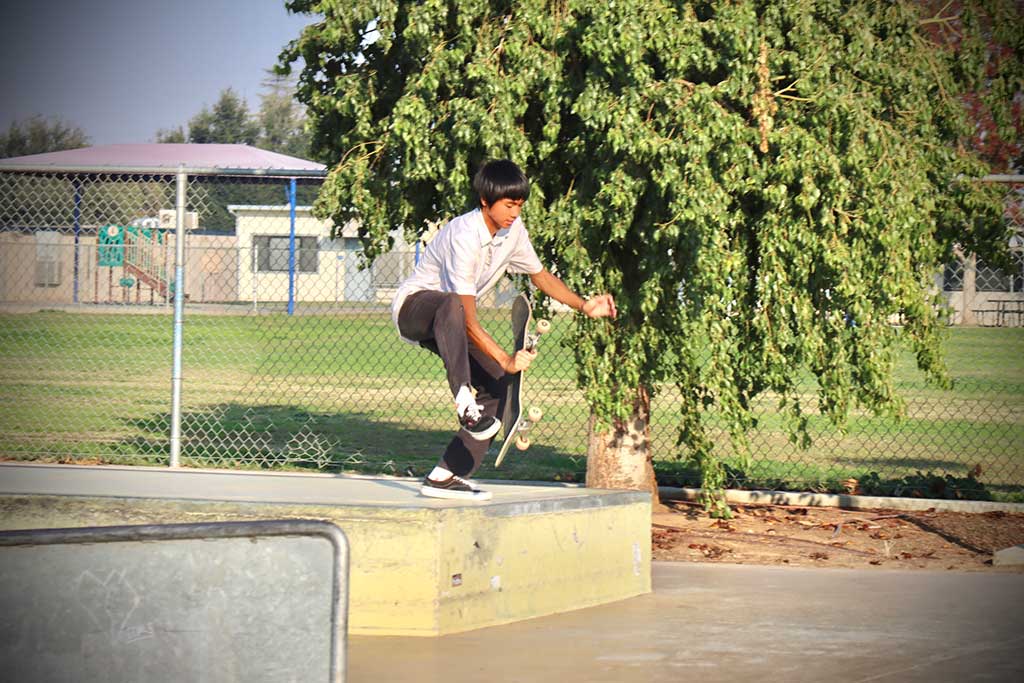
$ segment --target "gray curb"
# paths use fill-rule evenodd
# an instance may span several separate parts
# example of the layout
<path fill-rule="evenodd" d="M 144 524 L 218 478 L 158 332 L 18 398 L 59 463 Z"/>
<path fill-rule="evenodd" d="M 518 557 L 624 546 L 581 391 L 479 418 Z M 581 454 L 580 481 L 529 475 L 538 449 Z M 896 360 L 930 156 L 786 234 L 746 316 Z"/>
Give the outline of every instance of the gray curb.
<path fill-rule="evenodd" d="M 800 492 L 725 490 L 727 502 L 735 504 L 763 504 L 832 507 L 851 509 L 889 509 L 907 511 L 923 511 L 931 509 L 942 511 L 977 513 L 996 511 L 1024 513 L 1024 504 L 1002 502 L 867 496 Z M 662 501 L 671 500 L 697 501 L 702 489 L 697 488 L 658 487 L 659 495 Z"/>

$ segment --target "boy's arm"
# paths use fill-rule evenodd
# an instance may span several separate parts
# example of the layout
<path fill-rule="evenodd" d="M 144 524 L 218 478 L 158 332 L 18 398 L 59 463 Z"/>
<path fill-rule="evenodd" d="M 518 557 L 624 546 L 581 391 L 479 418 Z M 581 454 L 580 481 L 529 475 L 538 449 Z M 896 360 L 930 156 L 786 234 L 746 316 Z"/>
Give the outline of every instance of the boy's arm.
<path fill-rule="evenodd" d="M 532 361 L 536 356 L 536 352 L 522 350 L 511 356 L 504 351 L 501 347 L 481 326 L 477 317 L 475 296 L 469 295 L 460 295 L 465 314 L 466 328 L 469 341 L 497 362 L 508 373 L 513 374 L 527 369 Z"/>
<path fill-rule="evenodd" d="M 592 318 L 608 317 L 615 318 L 617 313 L 613 296 L 609 294 L 603 294 L 585 300 L 571 291 L 558 277 L 553 275 L 547 269 L 543 269 L 539 272 L 530 276 L 533 284 L 550 297 Z"/>

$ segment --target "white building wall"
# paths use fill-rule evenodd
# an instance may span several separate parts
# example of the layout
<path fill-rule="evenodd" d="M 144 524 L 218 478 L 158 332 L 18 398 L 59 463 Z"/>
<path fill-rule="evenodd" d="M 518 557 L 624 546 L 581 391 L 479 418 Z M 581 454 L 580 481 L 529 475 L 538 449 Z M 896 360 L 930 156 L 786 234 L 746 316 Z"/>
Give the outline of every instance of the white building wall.
<path fill-rule="evenodd" d="M 394 258 L 381 257 L 378 269 L 383 266 L 389 271 L 381 282 L 375 282 L 374 273 L 359 270 L 359 257 L 352 249 L 351 243 L 358 238 L 358 223 L 350 220 L 336 240 L 330 239 L 332 223 L 314 218 L 310 206 L 298 206 L 296 210 L 295 237 L 316 237 L 318 245 L 317 272 L 301 272 L 297 264 L 295 282 L 296 302 L 342 302 L 347 300 L 346 287 L 357 294 L 356 301 L 389 303 L 394 290 L 392 280 L 396 277 L 403 277 L 408 267 L 400 267 L 401 272 L 392 273 L 393 264 L 401 263 L 411 267 L 413 248 L 404 243 L 401 229 L 395 231 L 396 246 Z M 239 253 L 238 301 L 284 302 L 288 300 L 289 275 L 286 271 L 254 272 L 253 263 L 257 257 L 254 251 L 255 238 L 261 236 L 288 237 L 290 228 L 289 206 L 259 206 L 237 205 L 228 208 L 236 218 L 236 235 Z M 347 240 L 350 244 L 348 251 L 344 246 Z"/>
<path fill-rule="evenodd" d="M 255 238 L 259 236 L 288 237 L 290 230 L 290 214 L 288 205 L 276 206 L 232 206 L 228 208 L 236 217 L 236 237 L 239 250 L 238 297 L 240 301 L 255 300 L 262 302 L 284 302 L 288 300 L 289 274 L 285 271 L 255 271 L 253 263 L 256 259 Z M 315 237 L 318 244 L 317 272 L 313 273 L 296 271 L 296 301 L 323 302 L 340 301 L 344 299 L 345 268 L 358 266 L 349 259 L 338 259 L 342 253 L 341 241 L 330 240 L 331 222 L 315 219 L 309 206 L 296 207 L 295 237 Z M 357 237 L 354 223 L 346 226 L 343 237 Z"/>

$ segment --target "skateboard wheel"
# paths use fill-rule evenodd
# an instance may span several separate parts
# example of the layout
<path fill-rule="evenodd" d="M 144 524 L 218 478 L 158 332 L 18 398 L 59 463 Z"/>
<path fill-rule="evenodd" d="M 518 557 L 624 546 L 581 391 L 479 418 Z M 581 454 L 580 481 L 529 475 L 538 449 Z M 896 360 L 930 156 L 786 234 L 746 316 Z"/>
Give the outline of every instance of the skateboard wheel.
<path fill-rule="evenodd" d="M 538 422 L 543 416 L 543 412 L 541 408 L 535 406 L 529 408 L 527 413 L 528 417 L 531 422 Z"/>
<path fill-rule="evenodd" d="M 551 326 L 550 321 L 545 319 L 537 320 L 536 326 L 536 330 L 538 334 L 545 334 L 550 331 Z"/>
<path fill-rule="evenodd" d="M 521 451 L 524 451 L 528 449 L 530 445 L 530 440 L 527 438 L 521 436 L 516 438 L 515 444 L 517 449 Z"/>

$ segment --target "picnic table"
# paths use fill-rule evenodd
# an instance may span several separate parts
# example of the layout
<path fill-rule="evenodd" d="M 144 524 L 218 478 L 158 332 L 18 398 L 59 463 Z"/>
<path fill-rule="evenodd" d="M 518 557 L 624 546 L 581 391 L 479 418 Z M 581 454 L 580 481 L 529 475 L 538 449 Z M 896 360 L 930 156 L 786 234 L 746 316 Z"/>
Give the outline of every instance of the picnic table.
<path fill-rule="evenodd" d="M 1021 326 L 1024 321 L 1024 298 L 1018 297 L 990 297 L 987 303 L 992 307 L 976 310 L 976 313 L 983 314 L 994 314 L 995 318 L 995 326 L 1000 327 L 1015 326 L 1013 327 Z"/>

